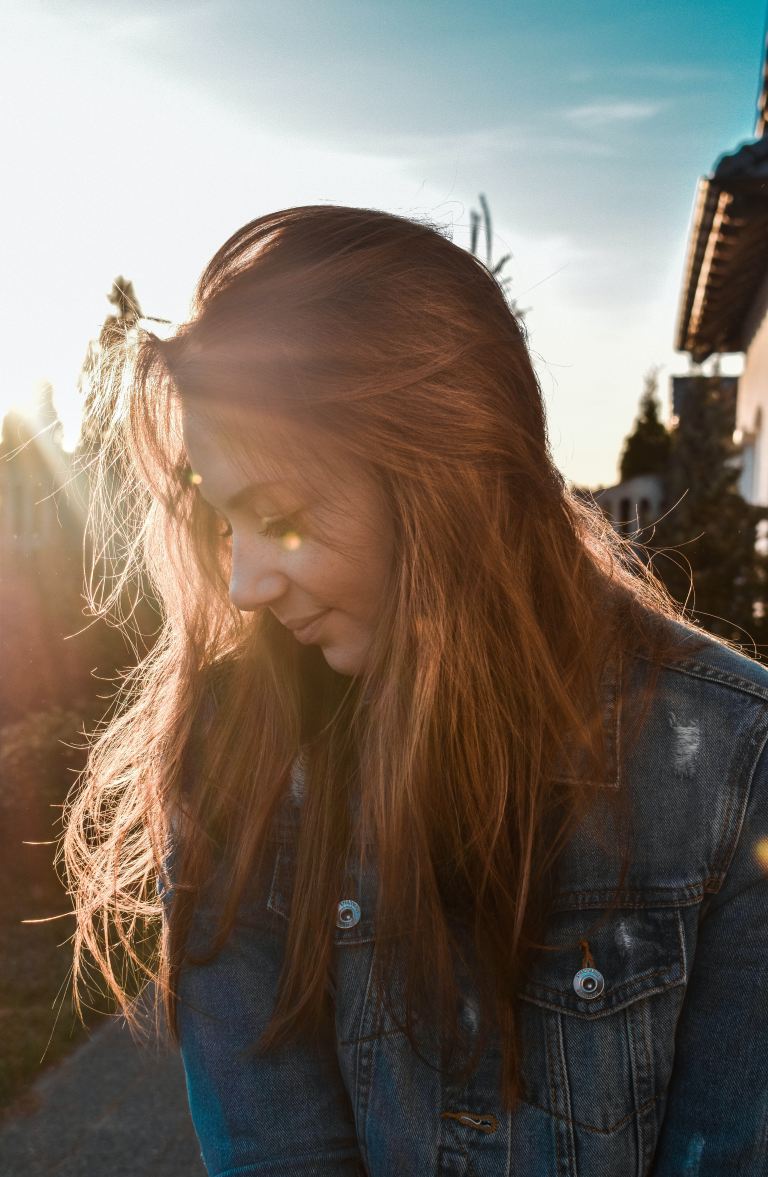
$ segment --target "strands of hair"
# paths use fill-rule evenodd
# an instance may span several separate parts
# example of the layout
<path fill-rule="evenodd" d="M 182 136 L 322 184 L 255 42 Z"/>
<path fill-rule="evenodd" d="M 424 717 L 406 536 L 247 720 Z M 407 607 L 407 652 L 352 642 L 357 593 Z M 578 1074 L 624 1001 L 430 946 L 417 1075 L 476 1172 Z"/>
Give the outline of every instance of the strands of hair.
<path fill-rule="evenodd" d="M 598 512 L 571 496 L 550 457 L 541 395 L 521 327 L 491 272 L 434 225 L 368 209 L 310 205 L 263 216 L 237 232 L 215 256 L 200 279 L 191 320 L 166 341 L 144 331 L 105 361 L 91 411 L 101 445 L 92 460 L 94 549 L 103 561 L 91 584 L 93 610 L 114 615 L 133 586 L 149 585 L 162 611 L 162 628 L 149 654 L 127 675 L 111 716 L 93 736 L 89 764 L 69 803 L 63 851 L 77 914 L 75 974 L 82 989 L 94 964 L 131 1018 L 133 993 L 113 962 L 117 944 L 142 979 L 153 978 L 173 1025 L 176 987 L 192 913 L 215 873 L 221 898 L 217 947 L 225 941 L 244 893 L 267 868 L 275 821 L 298 747 L 304 747 L 307 784 L 296 853 L 296 873 L 280 990 L 260 1050 L 313 1030 L 325 1015 L 333 917 L 349 853 L 373 847 L 378 875 L 376 990 L 420 1051 L 422 1028 L 437 1030 L 445 1059 L 463 1053 L 456 1031 L 456 963 L 469 941 L 481 998 L 481 1024 L 497 1026 L 504 1047 L 504 1101 L 512 1107 L 521 1089 L 514 1000 L 532 948 L 543 938 L 559 855 L 595 793 L 557 770 L 576 756 L 600 769 L 603 760 L 600 687 L 608 665 L 634 650 L 657 662 L 674 644 L 663 621 L 677 612 L 632 547 L 617 537 Z M 266 610 L 241 614 L 228 599 L 228 556 L 213 515 L 190 478 L 179 418 L 184 401 L 204 407 L 248 406 L 326 431 L 379 481 L 394 520 L 396 547 L 385 603 L 364 674 L 347 680 L 329 668 L 316 648 L 300 648 Z M 172 894 L 157 891 L 173 847 Z M 141 945 L 163 925 L 154 954 Z"/>

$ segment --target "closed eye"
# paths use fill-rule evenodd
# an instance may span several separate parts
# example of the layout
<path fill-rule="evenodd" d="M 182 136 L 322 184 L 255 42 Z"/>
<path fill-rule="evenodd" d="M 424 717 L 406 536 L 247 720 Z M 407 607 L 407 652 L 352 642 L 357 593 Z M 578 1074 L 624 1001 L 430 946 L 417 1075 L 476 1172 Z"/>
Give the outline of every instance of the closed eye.
<path fill-rule="evenodd" d="M 288 517 L 268 520 L 264 520 L 262 528 L 260 530 L 262 535 L 274 538 L 281 538 L 289 533 L 297 531 L 298 519 L 298 515 Z"/>
<path fill-rule="evenodd" d="M 295 533 L 298 528 L 298 515 L 288 517 L 263 520 L 262 526 L 259 530 L 259 534 L 271 538 L 282 538 L 291 533 Z M 233 533 L 232 524 L 223 516 L 224 528 L 219 534 L 222 539 L 230 538 Z"/>

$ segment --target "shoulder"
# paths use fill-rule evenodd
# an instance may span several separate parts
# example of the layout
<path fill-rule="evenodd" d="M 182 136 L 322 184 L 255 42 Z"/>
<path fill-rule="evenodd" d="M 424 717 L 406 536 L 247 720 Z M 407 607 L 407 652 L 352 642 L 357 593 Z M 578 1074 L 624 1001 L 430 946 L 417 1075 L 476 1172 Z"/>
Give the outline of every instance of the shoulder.
<path fill-rule="evenodd" d="M 643 684 L 653 675 L 655 703 L 668 704 L 676 697 L 684 704 L 694 706 L 700 714 L 712 712 L 724 717 L 736 713 L 768 721 L 768 667 L 731 645 L 691 625 L 675 621 L 664 621 L 665 636 L 669 639 L 667 652 L 655 661 L 641 654 L 631 658 L 624 686 Z"/>
<path fill-rule="evenodd" d="M 636 657 L 625 680 L 625 687 L 651 685 L 651 698 L 645 721 L 640 723 L 636 742 L 648 752 L 652 749 L 659 765 L 668 756 L 678 776 L 688 777 L 696 765 L 696 776 L 711 790 L 720 790 L 727 779 L 735 776 L 742 784 L 751 778 L 754 766 L 768 739 L 768 668 L 740 651 L 693 626 L 677 622 L 668 622 L 669 652 L 654 665 L 648 658 Z"/>
<path fill-rule="evenodd" d="M 768 744 L 768 669 L 748 656 L 691 626 L 672 622 L 671 636 L 677 640 L 675 652 L 654 667 L 648 659 L 636 658 L 628 671 L 638 684 L 652 682 L 650 706 L 635 731 L 629 722 L 624 729 L 628 750 L 624 776 L 636 806 L 637 828 L 647 840 L 649 858 L 668 871 L 668 876 L 689 886 L 702 885 L 706 891 L 721 887 L 749 812 L 757 807 L 768 821 L 768 777 L 766 773 L 766 748 Z"/>
<path fill-rule="evenodd" d="M 739 693 L 747 695 L 768 705 L 768 667 L 727 643 L 691 625 L 671 621 L 667 623 L 670 634 L 677 642 L 679 656 L 662 660 L 663 671 L 670 676 L 680 676 L 682 683 L 686 678 L 706 682 Z"/>
<path fill-rule="evenodd" d="M 698 773 L 713 790 L 735 771 L 741 781 L 748 777 L 768 738 L 768 668 L 734 647 L 687 623 L 664 621 L 665 651 L 655 660 L 645 655 L 634 655 L 624 667 L 621 677 L 622 709 L 625 718 L 624 733 L 630 745 L 653 754 L 660 768 L 667 757 L 681 776 L 688 776 L 696 764 Z"/>

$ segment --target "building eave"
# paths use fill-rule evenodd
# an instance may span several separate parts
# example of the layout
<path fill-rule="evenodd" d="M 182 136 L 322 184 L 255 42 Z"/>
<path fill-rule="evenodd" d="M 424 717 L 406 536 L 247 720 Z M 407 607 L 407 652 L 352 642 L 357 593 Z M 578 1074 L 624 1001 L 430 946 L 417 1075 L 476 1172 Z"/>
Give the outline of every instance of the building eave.
<path fill-rule="evenodd" d="M 768 134 L 768 31 L 766 31 L 765 50 L 763 60 L 763 71 L 757 103 L 757 116 L 754 134 L 756 139 Z"/>
<path fill-rule="evenodd" d="M 689 352 L 694 361 L 701 362 L 713 353 L 742 351 L 744 323 L 756 294 L 768 271 L 768 134 L 759 140 L 744 144 L 735 152 L 722 156 L 712 174 L 699 182 L 689 239 L 675 345 L 678 350 Z"/>

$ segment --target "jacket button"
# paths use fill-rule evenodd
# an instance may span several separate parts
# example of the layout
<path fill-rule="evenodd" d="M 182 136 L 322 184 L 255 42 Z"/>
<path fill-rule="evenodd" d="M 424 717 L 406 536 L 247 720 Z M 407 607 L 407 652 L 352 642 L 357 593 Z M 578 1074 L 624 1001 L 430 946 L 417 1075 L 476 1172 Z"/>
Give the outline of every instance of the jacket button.
<path fill-rule="evenodd" d="M 587 1000 L 592 1000 L 602 995 L 605 987 L 604 976 L 595 968 L 583 968 L 576 973 L 573 979 L 573 988 L 578 996 Z"/>
<path fill-rule="evenodd" d="M 358 923 L 361 917 L 361 911 L 359 905 L 353 899 L 343 899 L 338 903 L 336 923 L 337 927 L 344 929 L 353 927 Z"/>

